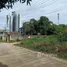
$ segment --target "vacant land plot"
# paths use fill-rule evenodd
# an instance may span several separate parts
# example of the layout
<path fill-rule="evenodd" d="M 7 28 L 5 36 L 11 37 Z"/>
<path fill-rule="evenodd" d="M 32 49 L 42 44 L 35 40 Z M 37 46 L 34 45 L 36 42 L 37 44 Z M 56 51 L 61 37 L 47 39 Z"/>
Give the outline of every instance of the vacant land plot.
<path fill-rule="evenodd" d="M 57 55 L 57 57 L 62 58 L 67 60 L 67 42 L 62 42 L 62 43 L 58 41 L 58 38 L 57 37 L 52 35 L 53 36 L 37 36 L 36 38 L 36 36 L 29 39 L 25 39 L 19 44 L 14 44 L 16 45 L 27 48 L 32 50 L 39 51 L 45 53 L 51 53 Z"/>
<path fill-rule="evenodd" d="M 67 67 L 67 61 L 55 58 L 48 55 L 48 56 L 39 52 L 34 51 L 19 47 L 13 45 L 8 43 L 0 43 L 0 61 L 2 64 L 0 64 L 4 67 L 51 67 L 49 66 L 54 67 Z M 5 65 L 2 65 L 3 63 Z"/>

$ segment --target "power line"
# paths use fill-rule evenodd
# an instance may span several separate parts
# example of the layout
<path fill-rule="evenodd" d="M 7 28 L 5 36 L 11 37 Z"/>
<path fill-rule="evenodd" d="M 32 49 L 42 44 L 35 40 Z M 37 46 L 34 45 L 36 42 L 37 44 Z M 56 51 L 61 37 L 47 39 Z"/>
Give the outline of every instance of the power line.
<path fill-rule="evenodd" d="M 31 10 L 33 13 L 36 9 Z M 27 12 L 24 12 L 25 15 Z M 44 8 L 45 8 L 45 5 Z M 41 9 L 42 9 L 43 7 Z M 29 11 L 29 12 L 31 12 Z M 43 6 L 43 5 L 42 5 Z"/>
<path fill-rule="evenodd" d="M 52 9 L 52 12 L 46 13 L 43 12 L 43 14 L 48 15 L 55 13 L 62 10 L 65 8 L 64 6 L 66 5 L 63 6 L 59 8 L 61 9 L 57 8 L 59 9 L 53 11 Z M 27 17 L 29 17 L 28 15 Z M 63 9 L 62 9 L 62 8 L 63 8 Z"/>
<path fill-rule="evenodd" d="M 43 2 L 41 6 L 36 7 L 36 9 L 41 7 L 42 8 L 48 7 L 48 6 L 52 5 L 58 1 L 56 0 L 53 0 L 49 1 L 45 3 Z"/>
<path fill-rule="evenodd" d="M 64 9 L 65 7 L 63 6 L 64 7 L 53 11 L 52 9 L 52 12 L 47 13 L 45 14 L 50 14 L 55 13 Z M 66 8 L 67 8 L 67 7 L 66 7 Z"/>
<path fill-rule="evenodd" d="M 51 4 L 55 2 L 56 3 L 56 0 L 51 0 L 49 2 L 52 2 L 48 4 Z M 43 5 L 42 6 L 39 6 L 37 8 L 39 7 L 40 8 L 41 7 L 41 9 L 44 8 L 50 5 L 46 5 L 46 6 L 42 7 Z M 35 11 L 36 9 L 31 10 L 32 12 Z M 44 1 L 48 3 L 47 0 Z M 27 12 L 24 12 L 25 15 Z M 40 2 L 41 2 L 42 0 Z M 52 1 L 53 1 L 53 2 Z M 44 3 L 44 2 L 43 2 Z M 46 3 L 45 3 L 46 4 Z M 28 10 L 27 10 L 28 11 Z"/>
<path fill-rule="evenodd" d="M 55 11 L 48 14 L 50 14 L 55 13 L 59 11 L 61 10 L 59 10 L 57 11 Z M 27 16 L 24 18 L 28 17 L 26 18 L 31 17 L 34 18 L 34 16 Z M 59 21 L 58 19 L 58 23 L 59 25 Z M 46 16 L 46 15 L 45 14 L 45 16 Z M 29 18 L 29 19 L 30 19 L 31 18 Z"/>
<path fill-rule="evenodd" d="M 39 6 L 35 8 L 41 8 L 41 9 L 47 7 L 47 6 L 50 6 L 51 3 L 53 5 L 52 3 L 56 3 L 57 2 L 57 0 L 50 0 L 48 1 L 46 0 L 42 3 L 41 4 L 43 4 L 42 6 Z M 64 6 L 62 7 L 52 10 L 51 12 L 48 13 L 45 13 L 43 12 L 45 15 L 48 15 L 53 13 L 55 13 L 62 10 L 63 7 L 64 8 Z M 36 10 L 34 9 L 31 10 L 32 12 Z M 39 1 L 38 3 L 41 2 L 42 0 Z M 43 8 L 42 6 L 45 5 Z M 25 14 L 28 12 L 25 12 Z M 48 5 L 47 3 L 49 3 Z M 28 15 L 27 17 L 29 17 Z M 52 1 L 53 1 L 53 2 Z M 45 2 L 45 3 L 44 2 Z M 44 4 L 43 3 L 44 3 Z"/>
<path fill-rule="evenodd" d="M 50 14 L 61 10 L 63 10 L 61 9 L 65 7 L 65 5 L 63 6 L 56 10 L 57 9 L 52 10 L 52 12 L 48 13 L 45 14 Z M 35 11 L 35 10 L 34 9 L 34 11 Z M 55 11 L 54 12 L 54 10 L 55 10 Z M 32 12 L 33 12 L 33 11 L 32 10 Z M 27 12 L 26 11 L 26 13 L 27 13 Z"/>
<path fill-rule="evenodd" d="M 46 3 L 45 1 L 41 3 L 40 4 L 42 4 L 42 6 L 39 6 L 39 3 L 38 1 L 38 5 L 35 5 L 37 6 L 33 9 L 31 9 L 31 11 L 35 11 L 38 7 L 40 9 L 41 7 L 41 9 L 51 5 L 52 4 L 56 3 L 58 1 L 56 0 L 50 0 L 48 1 L 46 0 Z M 29 7 L 26 11 L 30 10 Z M 40 1 L 41 2 L 43 0 Z M 48 5 L 48 3 L 49 3 L 49 4 Z"/>

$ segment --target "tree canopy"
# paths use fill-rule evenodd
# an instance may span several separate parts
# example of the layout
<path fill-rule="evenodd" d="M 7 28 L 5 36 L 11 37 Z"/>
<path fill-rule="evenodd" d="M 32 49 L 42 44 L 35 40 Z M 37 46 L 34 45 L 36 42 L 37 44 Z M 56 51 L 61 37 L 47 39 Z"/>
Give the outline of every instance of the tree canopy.
<path fill-rule="evenodd" d="M 27 35 L 31 35 L 29 34 L 33 35 L 37 35 L 39 33 L 42 35 L 48 35 L 55 34 L 56 29 L 55 28 L 54 26 L 53 28 L 53 22 L 49 20 L 46 16 L 41 16 L 39 20 L 35 20 L 34 18 L 32 19 L 30 19 L 30 21 L 24 23 L 23 25 L 25 29 L 23 30 L 25 30 L 25 34 Z"/>
<path fill-rule="evenodd" d="M 38 33 L 42 35 L 57 35 L 60 36 L 59 38 L 62 37 L 64 34 L 67 37 L 67 35 L 65 33 L 67 33 L 67 25 L 64 25 L 64 24 L 59 24 L 59 25 L 54 24 L 52 21 L 50 21 L 50 19 L 47 17 L 46 16 L 41 16 L 38 20 L 35 20 L 34 18 L 30 19 L 28 22 L 24 22 L 23 26 L 24 26 L 24 32 L 26 35 L 37 35 Z M 64 33 L 64 32 L 66 32 Z M 67 40 L 67 39 L 66 40 Z"/>
<path fill-rule="evenodd" d="M 20 1 L 20 3 L 25 3 L 26 1 L 27 5 L 31 5 L 30 2 L 31 1 L 33 0 L 0 0 L 0 9 L 4 8 L 8 8 L 8 9 L 13 7 L 14 3 Z"/>

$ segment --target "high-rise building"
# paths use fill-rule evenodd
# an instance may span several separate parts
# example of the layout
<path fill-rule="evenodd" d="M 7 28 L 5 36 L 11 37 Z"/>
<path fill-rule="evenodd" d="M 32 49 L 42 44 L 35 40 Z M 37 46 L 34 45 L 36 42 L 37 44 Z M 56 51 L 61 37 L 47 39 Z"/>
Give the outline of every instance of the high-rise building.
<path fill-rule="evenodd" d="M 19 32 L 20 20 L 20 14 L 16 14 L 16 12 L 12 12 L 11 16 L 9 15 L 5 16 L 7 17 L 7 20 L 6 29 L 10 31 L 8 32 Z"/>
<path fill-rule="evenodd" d="M 10 25 L 9 21 L 10 23 L 10 18 L 8 14 L 6 17 L 6 22 L 7 20 L 6 25 L 6 32 L 10 32 L 10 28 L 9 23 Z"/>
<path fill-rule="evenodd" d="M 20 14 L 18 14 L 18 21 L 17 26 L 18 24 L 17 28 L 17 31 L 19 31 L 20 21 Z"/>
<path fill-rule="evenodd" d="M 12 31 L 15 32 L 16 30 L 16 29 L 17 17 L 15 12 L 12 12 L 13 19 L 12 22 Z"/>

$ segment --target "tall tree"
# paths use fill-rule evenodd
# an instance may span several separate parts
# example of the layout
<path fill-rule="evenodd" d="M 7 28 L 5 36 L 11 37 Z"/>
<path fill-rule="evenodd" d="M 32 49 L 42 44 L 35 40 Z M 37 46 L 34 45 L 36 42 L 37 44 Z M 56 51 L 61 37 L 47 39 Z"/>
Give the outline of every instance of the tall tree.
<path fill-rule="evenodd" d="M 39 20 L 39 25 L 38 23 L 39 28 L 39 32 L 42 34 L 47 34 L 48 27 L 50 23 L 49 24 L 49 19 L 45 16 L 41 16 Z"/>
<path fill-rule="evenodd" d="M 38 32 L 38 24 L 37 20 L 35 20 L 34 18 L 30 20 L 31 26 L 32 26 L 31 31 L 33 31 L 33 34 L 37 34 Z"/>
<path fill-rule="evenodd" d="M 26 34 L 32 34 L 37 35 L 39 33 L 43 35 L 46 35 L 44 34 L 48 35 L 47 34 L 50 35 L 57 33 L 56 32 L 56 30 L 52 21 L 50 21 L 47 17 L 43 16 L 41 16 L 39 20 L 36 20 L 33 18 L 34 19 L 30 19 L 30 21 L 23 24 L 25 24 L 25 28 Z"/>

